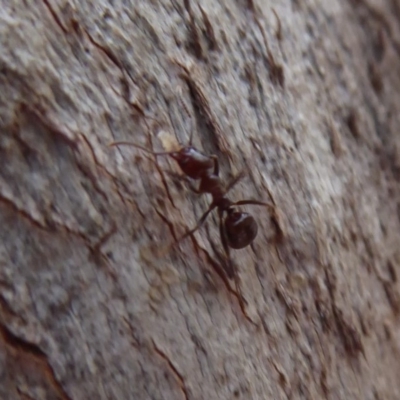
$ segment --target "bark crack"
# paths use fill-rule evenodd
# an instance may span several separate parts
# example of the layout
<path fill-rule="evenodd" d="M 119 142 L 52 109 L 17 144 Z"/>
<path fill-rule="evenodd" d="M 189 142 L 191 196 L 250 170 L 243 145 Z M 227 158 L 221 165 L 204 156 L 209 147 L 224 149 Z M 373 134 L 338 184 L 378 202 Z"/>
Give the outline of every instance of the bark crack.
<path fill-rule="evenodd" d="M 48 0 L 42 0 L 46 7 L 50 13 L 50 14 L 56 23 L 60 28 L 63 32 L 65 34 L 69 33 L 67 32 L 69 31 L 65 28 L 57 14 L 53 8 Z"/>
<path fill-rule="evenodd" d="M 230 283 L 225 270 L 216 260 L 212 258 L 210 254 L 204 249 L 199 247 L 205 255 L 208 262 L 213 268 L 214 270 L 221 279 L 226 287 L 227 291 L 237 298 L 240 309 L 246 320 L 248 320 L 252 325 L 258 326 L 251 318 L 248 314 L 246 308 L 246 301 L 241 293 L 233 289 Z M 239 289 L 238 282 L 235 277 L 237 289 Z M 234 271 L 234 275 L 237 276 L 237 271 Z M 196 247 L 198 246 L 196 242 Z"/>
<path fill-rule="evenodd" d="M 7 345 L 19 353 L 25 354 L 32 357 L 39 362 L 43 369 L 44 374 L 47 378 L 50 384 L 55 390 L 60 398 L 60 399 L 65 400 L 71 400 L 71 398 L 66 392 L 58 380 L 45 352 L 36 344 L 25 340 L 17 336 L 8 329 L 5 325 L 0 323 L 0 334 L 5 344 Z"/>
<path fill-rule="evenodd" d="M 152 341 L 154 348 L 155 352 L 166 362 L 173 374 L 176 378 L 183 393 L 185 400 L 189 399 L 188 391 L 185 385 L 185 381 L 183 375 L 179 372 L 177 368 L 172 361 L 167 355 L 167 354 L 158 347 L 155 342 L 153 338 Z"/>

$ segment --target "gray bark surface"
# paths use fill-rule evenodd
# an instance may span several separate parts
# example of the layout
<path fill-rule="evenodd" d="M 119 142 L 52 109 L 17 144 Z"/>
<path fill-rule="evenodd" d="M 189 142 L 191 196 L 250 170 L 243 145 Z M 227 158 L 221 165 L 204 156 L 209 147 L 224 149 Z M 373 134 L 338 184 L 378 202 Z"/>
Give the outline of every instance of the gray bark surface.
<path fill-rule="evenodd" d="M 1 0 L 0 21 L 0 399 L 166 399 L 400 399 L 399 269 L 400 257 L 400 5 L 397 0 L 269 1 L 116 1 Z M 108 147 L 113 140 L 128 140 L 161 152 L 187 144 L 192 131 L 195 147 L 219 157 L 224 183 L 244 169 L 245 177 L 228 195 L 235 200 L 251 198 L 275 202 L 276 214 L 260 206 L 245 207 L 259 222 L 259 235 L 250 247 L 231 251 L 243 302 L 233 281 L 223 273 L 226 264 L 219 236 L 216 214 L 193 236 L 172 247 L 172 242 L 194 226 L 211 199 L 190 192 L 175 162 L 167 157 L 155 158 L 133 147 Z"/>

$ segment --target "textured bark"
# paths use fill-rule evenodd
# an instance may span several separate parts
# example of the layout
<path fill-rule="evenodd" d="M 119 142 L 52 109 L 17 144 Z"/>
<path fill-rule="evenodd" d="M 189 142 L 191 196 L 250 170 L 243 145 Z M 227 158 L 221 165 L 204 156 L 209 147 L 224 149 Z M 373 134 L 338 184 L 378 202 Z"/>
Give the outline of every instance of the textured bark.
<path fill-rule="evenodd" d="M 375 399 L 400 399 L 399 283 L 400 243 L 400 4 L 397 0 L 269 1 L 105 1 L 1 0 L 0 17 L 0 398 L 5 399 Z M 193 193 L 175 176 L 180 171 L 172 159 L 152 156 L 132 147 L 108 148 L 113 140 L 129 140 L 164 152 L 188 141 L 192 131 L 195 146 L 219 157 L 224 181 L 244 169 L 246 176 L 230 193 L 232 199 L 255 198 L 276 203 L 277 213 L 271 216 L 263 207 L 247 207 L 259 223 L 259 235 L 250 247 L 232 253 L 245 303 L 224 273 L 225 266 L 215 215 L 197 234 L 174 247 L 169 244 L 194 225 L 211 200 Z"/>

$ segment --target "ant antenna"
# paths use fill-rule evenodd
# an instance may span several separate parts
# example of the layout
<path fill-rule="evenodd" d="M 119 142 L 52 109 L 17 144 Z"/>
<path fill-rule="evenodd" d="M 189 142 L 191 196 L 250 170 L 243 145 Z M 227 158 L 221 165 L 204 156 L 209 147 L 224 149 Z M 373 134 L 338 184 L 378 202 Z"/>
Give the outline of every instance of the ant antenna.
<path fill-rule="evenodd" d="M 183 109 L 190 120 L 191 125 L 190 128 L 189 142 L 189 146 L 192 146 L 193 136 L 194 129 L 193 124 L 193 119 L 188 109 L 186 104 L 183 100 L 181 96 L 179 96 L 180 103 Z"/>
<path fill-rule="evenodd" d="M 176 153 L 175 151 L 163 152 L 154 152 L 150 150 L 145 147 L 132 142 L 126 141 L 115 141 L 117 142 L 112 142 L 107 145 L 110 147 L 112 147 L 122 145 L 127 145 L 135 147 L 140 149 L 148 153 L 152 154 L 156 156 L 161 156 L 170 155 Z"/>

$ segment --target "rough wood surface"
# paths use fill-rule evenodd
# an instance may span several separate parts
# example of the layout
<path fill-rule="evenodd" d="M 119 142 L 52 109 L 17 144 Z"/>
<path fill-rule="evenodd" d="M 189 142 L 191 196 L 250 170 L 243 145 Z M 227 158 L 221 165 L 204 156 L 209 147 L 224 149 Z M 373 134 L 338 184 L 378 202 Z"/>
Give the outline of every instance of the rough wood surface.
<path fill-rule="evenodd" d="M 1 0 L 0 19 L 0 399 L 323 399 L 400 399 L 399 269 L 400 257 L 400 4 L 397 0 L 267 1 L 143 1 Z M 232 252 L 246 304 L 241 304 L 233 283 L 222 274 L 224 264 L 215 215 L 193 238 L 169 248 L 174 239 L 193 226 L 209 203 L 207 196 L 196 196 L 176 177 L 177 165 L 166 157 L 155 159 L 134 148 L 108 148 L 110 141 L 127 140 L 165 151 L 187 142 L 192 129 L 195 146 L 218 157 L 226 180 L 243 169 L 247 176 L 230 194 L 233 199 L 252 198 L 275 202 L 279 212 L 274 220 L 263 208 L 249 207 L 259 222 L 259 234 L 252 247 Z M 281 240 L 272 240 L 278 228 L 282 228 Z"/>

